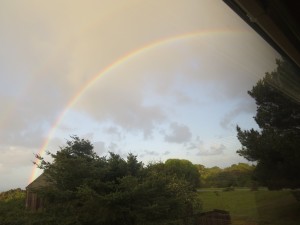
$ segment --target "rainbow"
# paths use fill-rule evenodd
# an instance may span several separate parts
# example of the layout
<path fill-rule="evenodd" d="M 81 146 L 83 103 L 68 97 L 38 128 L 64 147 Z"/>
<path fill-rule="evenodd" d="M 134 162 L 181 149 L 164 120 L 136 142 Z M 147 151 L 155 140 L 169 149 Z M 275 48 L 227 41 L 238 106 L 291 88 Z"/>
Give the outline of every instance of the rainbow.
<path fill-rule="evenodd" d="M 56 130 L 71 107 L 75 105 L 83 94 L 95 83 L 97 82 L 99 78 L 118 67 L 126 63 L 128 60 L 138 56 L 147 52 L 152 49 L 161 47 L 167 44 L 176 42 L 197 37 L 197 38 L 212 35 L 231 34 L 235 34 L 248 33 L 247 30 L 224 30 L 217 29 L 219 30 L 205 30 L 187 33 L 169 37 L 157 40 L 153 42 L 149 43 L 126 54 L 116 60 L 104 68 L 97 74 L 85 83 L 73 97 L 69 101 L 64 109 L 58 116 L 50 129 L 48 134 L 45 140 L 39 150 L 38 154 L 42 156 L 44 155 L 49 144 Z M 29 182 L 31 182 L 37 177 L 38 173 L 38 168 L 34 165 L 31 176 L 30 177 Z M 36 163 L 39 163 L 39 160 L 36 160 Z"/>

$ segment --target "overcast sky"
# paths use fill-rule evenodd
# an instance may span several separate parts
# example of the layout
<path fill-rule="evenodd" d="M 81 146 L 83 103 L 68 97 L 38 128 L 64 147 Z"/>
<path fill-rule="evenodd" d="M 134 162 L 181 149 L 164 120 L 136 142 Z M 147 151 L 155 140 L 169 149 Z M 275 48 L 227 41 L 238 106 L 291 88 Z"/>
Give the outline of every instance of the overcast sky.
<path fill-rule="evenodd" d="M 268 71 L 275 69 L 275 59 L 280 56 L 226 5 L 220 0 L 117 0 L 90 0 L 80 1 L 54 0 L 48 1 L 26 0 L 1 0 L 0 5 L 0 100 L 1 104 L 0 127 L 0 191 L 19 187 L 24 188 L 30 180 L 33 173 L 37 175 L 42 171 L 35 171 L 33 166 L 34 154 L 47 150 L 54 153 L 62 146 L 71 135 L 87 138 L 94 144 L 96 153 L 103 156 L 112 151 L 125 157 L 128 152 L 136 154 L 140 160 L 146 163 L 150 161 L 163 161 L 169 158 L 183 158 L 209 167 L 214 166 L 225 167 L 237 162 L 247 162 L 235 153 L 240 146 L 236 136 L 235 126 L 238 124 L 243 128 L 257 127 L 253 119 L 256 108 L 254 101 L 247 95 L 247 91 Z"/>

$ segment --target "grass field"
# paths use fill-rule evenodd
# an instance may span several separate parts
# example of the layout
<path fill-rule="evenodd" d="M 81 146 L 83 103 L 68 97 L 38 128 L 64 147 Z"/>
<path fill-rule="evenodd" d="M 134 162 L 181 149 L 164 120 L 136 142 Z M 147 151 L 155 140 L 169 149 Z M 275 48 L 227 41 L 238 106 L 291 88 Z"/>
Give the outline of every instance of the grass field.
<path fill-rule="evenodd" d="M 231 216 L 233 225 L 300 225 L 300 202 L 296 201 L 296 200 L 289 190 L 277 191 L 270 191 L 266 190 L 252 191 L 245 189 L 237 189 L 234 191 L 224 192 L 220 189 L 206 189 L 204 190 L 200 190 L 199 194 L 203 204 L 203 211 L 209 211 L 215 209 L 221 209 L 229 211 Z"/>

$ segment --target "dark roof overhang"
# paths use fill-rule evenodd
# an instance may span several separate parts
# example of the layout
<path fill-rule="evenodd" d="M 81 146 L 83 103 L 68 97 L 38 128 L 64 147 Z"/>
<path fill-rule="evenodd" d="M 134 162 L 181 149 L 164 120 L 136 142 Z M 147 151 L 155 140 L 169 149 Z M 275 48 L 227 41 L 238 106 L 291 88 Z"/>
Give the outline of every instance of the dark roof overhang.
<path fill-rule="evenodd" d="M 300 7 L 300 1 L 290 0 L 222 0 L 246 22 L 259 34 L 275 49 L 284 57 L 289 59 L 300 68 L 300 15 L 299 11 Z"/>

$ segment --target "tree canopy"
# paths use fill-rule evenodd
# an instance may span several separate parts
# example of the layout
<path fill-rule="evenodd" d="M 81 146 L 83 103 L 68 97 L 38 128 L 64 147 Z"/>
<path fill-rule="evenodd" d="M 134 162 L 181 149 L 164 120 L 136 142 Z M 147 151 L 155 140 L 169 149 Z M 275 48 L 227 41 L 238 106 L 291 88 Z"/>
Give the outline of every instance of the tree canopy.
<path fill-rule="evenodd" d="M 178 178 L 187 180 L 195 189 L 199 187 L 200 183 L 200 174 L 196 166 L 191 163 L 190 161 L 182 159 L 168 159 L 165 163 L 167 172 L 171 175 L 172 174 L 177 176 Z"/>
<path fill-rule="evenodd" d="M 257 109 L 256 115 L 254 118 L 260 129 L 256 130 L 252 129 L 248 130 L 243 130 L 237 125 L 237 136 L 243 147 L 236 152 L 248 160 L 257 162 L 257 166 L 255 170 L 255 176 L 258 181 L 272 189 L 287 187 L 293 188 L 300 187 L 300 103 L 300 74 L 299 69 L 290 64 L 288 61 L 277 60 L 277 69 L 270 73 L 266 73 L 264 78 L 258 81 L 256 85 L 247 93 L 256 101 Z"/>
<path fill-rule="evenodd" d="M 57 215 L 59 219 L 52 221 L 56 224 L 132 224 L 189 224 L 189 221 L 193 219 L 193 214 L 198 212 L 201 208 L 200 202 L 197 194 L 195 191 L 195 182 L 190 179 L 192 172 L 192 164 L 187 161 L 179 161 L 180 166 L 177 170 L 168 163 L 155 163 L 145 166 L 137 160 L 136 156 L 132 154 L 128 154 L 127 158 L 123 159 L 120 155 L 110 152 L 107 157 L 99 157 L 93 149 L 93 145 L 87 140 L 74 136 L 70 141 L 55 154 L 49 153 L 53 160 L 52 162 L 47 162 L 44 158 L 37 156 L 41 161 L 38 166 L 43 169 L 45 174 L 51 182 L 52 185 L 40 191 L 45 201 L 46 212 Z"/>
<path fill-rule="evenodd" d="M 253 185 L 252 177 L 254 168 L 256 168 L 252 165 L 249 165 L 245 163 L 237 163 L 239 164 L 234 164 L 229 167 L 227 167 L 223 169 L 215 166 L 216 167 L 207 168 L 202 165 L 196 165 L 201 175 L 201 187 L 208 188 L 212 188 L 210 187 L 216 188 L 239 187 L 252 187 Z"/>

